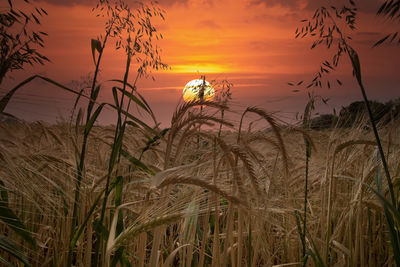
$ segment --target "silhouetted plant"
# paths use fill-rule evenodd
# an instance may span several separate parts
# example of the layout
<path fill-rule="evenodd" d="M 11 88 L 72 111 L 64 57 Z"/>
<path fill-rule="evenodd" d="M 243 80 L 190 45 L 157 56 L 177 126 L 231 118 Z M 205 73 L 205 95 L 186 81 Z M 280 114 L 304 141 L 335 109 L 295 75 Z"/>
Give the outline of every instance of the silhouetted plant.
<path fill-rule="evenodd" d="M 24 224 L 16 214 L 10 209 L 9 205 L 9 201 L 7 189 L 6 189 L 2 180 L 0 180 L 0 220 L 4 223 L 19 236 L 25 241 L 34 249 L 36 249 L 36 242 L 29 231 Z M 27 258 L 23 252 L 15 242 L 6 236 L 0 235 L 0 251 L 4 251 L 6 252 L 25 264 L 26 266 L 30 266 L 29 262 Z M 5 258 L 0 257 L 0 262 L 7 265 L 12 266 L 11 262 L 8 262 Z"/>
<path fill-rule="evenodd" d="M 92 215 L 101 198 L 98 198 L 87 215 L 87 219 L 75 230 L 77 226 L 77 216 L 81 182 L 83 175 L 88 138 L 93 125 L 106 103 L 99 104 L 94 112 L 93 111 L 101 86 L 97 80 L 101 59 L 108 40 L 113 37 L 117 49 L 123 48 L 127 57 L 124 76 L 122 80 L 115 79 L 110 81 L 118 85 L 111 87 L 115 104 L 108 104 L 117 111 L 118 120 L 116 126 L 107 175 L 99 218 L 95 222 L 95 229 L 97 233 L 93 266 L 100 264 L 99 259 L 104 233 L 107 227 L 103 224 L 108 197 L 112 190 L 116 187 L 115 200 L 115 206 L 121 205 L 122 185 L 122 178 L 117 173 L 113 183 L 110 178 L 114 173 L 114 167 L 119 161 L 122 150 L 123 139 L 126 125 L 131 124 L 135 126 L 151 128 L 141 121 L 130 115 L 129 110 L 132 101 L 155 118 L 149 106 L 142 96 L 136 90 L 136 82 L 139 77 L 149 75 L 153 69 L 157 70 L 168 66 L 161 61 L 159 48 L 155 45 L 154 40 L 162 38 L 151 22 L 151 18 L 157 16 L 164 18 L 164 11 L 156 6 L 140 4 L 133 10 L 122 0 L 115 1 L 100 1 L 92 11 L 97 11 L 97 16 L 106 17 L 105 30 L 105 35 L 91 41 L 92 53 L 95 69 L 90 92 L 90 99 L 87 107 L 85 128 L 82 145 L 77 167 L 77 179 L 71 229 L 71 233 L 68 260 L 68 266 L 72 264 L 74 246 L 88 223 L 88 218 Z M 136 60 L 137 74 L 134 85 L 128 83 L 128 77 L 132 61 Z M 123 229 L 122 218 L 119 215 L 117 234 Z M 122 260 L 122 250 L 117 250 L 115 260 Z M 126 108 L 124 101 L 125 97 L 129 99 Z M 140 160 L 136 160 L 136 165 L 140 164 Z M 131 89 L 129 93 L 127 88 Z"/>
<path fill-rule="evenodd" d="M 164 18 L 163 11 L 158 6 L 140 4 L 141 6 L 133 10 L 125 3 L 120 2 L 118 7 L 111 8 L 112 12 L 112 16 L 115 20 L 112 37 L 116 38 L 116 49 L 123 48 L 126 55 L 126 66 L 123 80 L 117 80 L 119 86 L 113 87 L 113 92 L 115 104 L 118 107 L 117 112 L 118 118 L 116 127 L 114 133 L 114 142 L 109 163 L 109 170 L 106 181 L 105 192 L 100 218 L 98 222 L 101 228 L 103 223 L 109 191 L 109 187 L 112 173 L 115 165 L 119 163 L 122 151 L 123 139 L 127 123 L 130 106 L 132 101 L 141 106 L 146 112 L 152 116 L 155 122 L 155 117 L 150 107 L 136 89 L 136 82 L 140 76 L 149 76 L 152 70 L 164 69 L 169 67 L 162 62 L 159 49 L 154 42 L 154 39 L 158 40 L 163 38 L 151 22 L 152 16 L 158 16 Z M 114 202 L 117 209 L 122 203 L 122 199 L 123 177 L 115 174 L 119 178 L 116 187 Z M 133 86 L 127 82 L 133 58 L 136 62 L 138 67 L 136 76 Z M 123 247 L 118 248 L 112 261 L 113 266 L 119 261 L 123 262 Z M 118 210 L 118 219 L 116 231 L 117 236 L 123 231 L 123 220 L 121 212 Z M 100 235 L 96 247 L 94 264 L 97 264 L 98 257 L 102 236 Z M 128 101 L 125 114 L 122 113 L 125 97 Z M 118 91 L 122 94 L 118 98 Z M 126 90 L 130 87 L 130 92 Z M 107 8 L 110 7 L 108 3 Z"/>
<path fill-rule="evenodd" d="M 395 20 L 400 21 L 400 0 L 386 0 L 380 7 L 378 11 L 377 10 L 377 15 L 379 15 L 385 17 L 390 20 Z M 386 41 L 391 43 L 397 41 L 397 44 L 400 44 L 400 38 L 399 33 L 397 30 L 396 32 L 388 34 L 382 38 L 374 44 L 374 47 L 380 45 Z"/>
<path fill-rule="evenodd" d="M 44 32 L 34 30 L 36 25 L 40 25 L 40 18 L 48 13 L 42 8 L 33 6 L 29 0 L 24 0 L 26 7 L 29 11 L 24 10 L 19 8 L 15 10 L 12 0 L 8 0 L 9 8 L 4 12 L 0 13 L 0 85 L 8 72 L 21 69 L 27 64 L 31 65 L 38 64 L 44 65 L 43 64 L 50 60 L 36 50 L 40 47 L 44 47 L 44 42 L 43 37 L 48 35 Z"/>
<path fill-rule="evenodd" d="M 0 86 L 5 76 L 11 71 L 23 69 L 26 64 L 42 64 L 49 59 L 38 52 L 36 48 L 44 46 L 43 36 L 48 35 L 44 32 L 32 30 L 34 24 L 40 24 L 39 18 L 47 14 L 44 9 L 32 6 L 28 0 L 23 0 L 27 5 L 29 12 L 14 8 L 12 0 L 8 0 L 8 9 L 0 14 Z M 36 249 L 36 242 L 24 224 L 18 217 L 9 207 L 8 193 L 4 186 L 4 183 L 0 179 L 0 219 L 11 229 L 24 240 L 33 248 Z M 30 266 L 26 257 L 14 240 L 12 240 L 6 236 L 0 235 L 0 250 L 6 252 L 25 264 L 26 266 Z M 4 109 L 12 95 L 8 94 L 0 100 L 0 113 L 3 113 Z M 10 265 L 12 264 L 0 256 L 0 262 Z"/>
<path fill-rule="evenodd" d="M 225 79 L 226 80 L 222 80 L 221 82 L 216 85 L 219 87 L 223 87 L 218 90 L 218 93 L 215 98 L 216 102 L 218 102 L 224 105 L 228 105 L 228 103 L 231 99 L 232 98 L 232 94 L 231 90 L 233 86 L 233 83 L 232 83 Z M 225 113 L 225 109 L 221 109 L 221 120 L 224 120 Z M 222 123 L 220 123 L 220 125 L 218 133 L 218 137 L 222 136 L 221 135 L 222 127 Z"/>
<path fill-rule="evenodd" d="M 353 73 L 360 88 L 378 148 L 389 190 L 391 205 L 396 209 L 397 203 L 389 170 L 379 136 L 370 104 L 366 94 L 362 80 L 361 66 L 358 54 L 350 43 L 352 39 L 351 36 L 346 34 L 346 30 L 352 31 L 356 29 L 357 8 L 353 0 L 349 0 L 349 6 L 344 5 L 341 9 L 334 6 L 329 8 L 323 7 L 318 8 L 311 19 L 302 20 L 303 25 L 300 30 L 296 29 L 296 38 L 303 38 L 309 35 L 314 39 L 311 49 L 324 44 L 328 49 L 336 46 L 336 50 L 331 61 L 327 60 L 323 62 L 315 77 L 307 87 L 317 86 L 322 87 L 322 81 L 323 76 L 336 68 L 339 64 L 342 55 L 347 55 L 352 65 Z M 389 230 L 394 257 L 397 266 L 400 266 L 400 244 L 399 233 L 395 224 L 394 217 L 389 211 L 390 207 L 384 202 L 382 203 Z M 329 267 L 330 258 L 331 226 L 330 220 L 331 216 L 331 203 L 332 187 L 330 179 L 329 188 L 326 243 L 325 256 L 326 263 Z M 330 82 L 328 81 L 326 86 L 330 87 Z"/>

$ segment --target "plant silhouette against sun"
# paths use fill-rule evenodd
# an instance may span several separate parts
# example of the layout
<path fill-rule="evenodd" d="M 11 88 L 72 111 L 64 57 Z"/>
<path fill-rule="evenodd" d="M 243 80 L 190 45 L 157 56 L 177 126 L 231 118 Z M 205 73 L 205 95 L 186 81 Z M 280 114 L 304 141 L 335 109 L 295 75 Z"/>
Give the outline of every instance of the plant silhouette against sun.
<path fill-rule="evenodd" d="M 117 110 L 118 119 L 114 134 L 114 143 L 111 154 L 118 156 L 110 157 L 109 166 L 109 170 L 106 181 L 106 189 L 100 216 L 99 224 L 102 228 L 105 213 L 112 173 L 114 166 L 120 162 L 123 140 L 127 123 L 127 117 L 132 101 L 141 106 L 146 111 L 150 114 L 155 122 L 155 117 L 149 106 L 141 95 L 137 92 L 136 85 L 137 79 L 143 76 L 147 77 L 151 74 L 152 70 L 164 69 L 168 66 L 162 62 L 160 54 L 160 49 L 154 42 L 163 38 L 162 34 L 157 32 L 156 28 L 152 22 L 152 17 L 159 17 L 164 20 L 164 11 L 153 4 L 149 5 L 141 4 L 133 10 L 125 2 L 119 1 L 113 8 L 107 3 L 107 12 L 112 12 L 113 26 L 110 36 L 115 39 L 116 49 L 123 49 L 126 56 L 126 66 L 123 80 L 115 81 L 121 83 L 119 86 L 114 86 L 113 91 L 114 99 Z M 122 176 L 117 183 L 114 201 L 116 209 L 121 204 L 123 183 Z M 128 78 L 132 64 L 135 64 L 137 68 L 137 75 L 132 85 L 128 83 Z M 114 264 L 122 259 L 124 252 L 124 248 L 122 247 L 115 252 L 112 262 Z M 123 231 L 123 221 L 122 214 L 118 211 L 118 222 L 116 232 L 117 235 Z M 97 263 L 99 250 L 96 246 L 95 257 L 95 264 Z M 124 100 L 128 97 L 128 102 L 126 108 Z M 126 91 L 128 86 L 131 92 Z M 124 108 L 126 113 L 121 113 Z M 136 62 L 131 63 L 133 58 Z M 133 94 L 138 94 L 138 98 Z M 118 91 L 121 93 L 118 97 Z"/>
<path fill-rule="evenodd" d="M 228 103 L 232 98 L 232 94 L 231 90 L 233 87 L 233 83 L 229 82 L 229 81 L 225 79 L 218 83 L 216 81 L 212 81 L 212 83 L 216 83 L 215 87 L 219 93 L 215 96 L 215 101 L 222 104 L 223 105 L 227 105 Z M 225 110 L 221 108 L 221 121 L 222 121 L 224 120 L 225 114 Z M 222 129 L 222 122 L 220 124 L 220 125 L 218 133 L 218 137 L 222 136 L 221 135 Z"/>
<path fill-rule="evenodd" d="M 86 124 L 81 148 L 77 162 L 77 176 L 69 246 L 67 266 L 71 266 L 74 258 L 74 249 L 88 222 L 97 207 L 101 208 L 99 217 L 94 222 L 94 227 L 97 237 L 94 254 L 93 265 L 97 266 L 102 263 L 101 259 L 103 243 L 107 238 L 103 237 L 103 233 L 107 226 L 104 222 L 107 203 L 109 195 L 115 188 L 115 196 L 114 203 L 117 208 L 121 203 L 123 177 L 116 174 L 117 181 L 111 181 L 121 156 L 124 152 L 122 147 L 126 124 L 153 130 L 148 126 L 128 112 L 132 101 L 155 119 L 150 107 L 142 96 L 136 91 L 136 81 L 143 76 L 148 77 L 152 71 L 168 67 L 161 61 L 160 50 L 154 42 L 163 37 L 152 23 L 155 16 L 164 19 L 164 11 L 154 4 L 149 5 L 138 3 L 132 10 L 125 1 L 116 0 L 114 1 L 100 1 L 93 9 L 96 13 L 96 17 L 105 17 L 105 34 L 91 40 L 92 55 L 95 67 L 86 114 Z M 117 111 L 118 119 L 114 134 L 114 141 L 111 147 L 111 154 L 109 160 L 103 199 L 101 199 L 101 193 L 86 216 L 84 222 L 79 224 L 78 219 L 81 184 L 84 173 L 85 159 L 89 135 L 93 125 L 105 105 L 112 107 Z M 126 56 L 126 66 L 124 75 L 122 80 L 116 79 L 106 81 L 116 83 L 112 90 L 114 103 L 102 103 L 98 105 L 97 101 L 100 90 L 103 84 L 98 81 L 98 74 L 100 70 L 100 62 L 106 46 L 110 40 L 115 41 L 115 50 L 123 49 Z M 124 259 L 124 252 L 122 248 L 117 250 L 112 260 L 112 265 Z M 131 66 L 136 66 L 137 75 L 133 84 L 128 83 L 128 78 Z M 118 225 L 117 234 L 123 230 L 122 216 L 118 216 Z M 123 102 L 128 97 L 128 104 Z"/>
<path fill-rule="evenodd" d="M 114 39 L 116 50 L 123 49 L 125 53 L 130 59 L 134 58 L 138 73 L 147 77 L 154 70 L 164 69 L 168 67 L 161 59 L 161 50 L 155 42 L 163 38 L 162 34 L 158 32 L 152 20 L 157 17 L 164 19 L 165 11 L 153 3 L 148 5 L 139 2 L 135 4 L 137 6 L 133 9 L 123 0 L 118 0 L 114 1 L 101 1 L 92 10 L 97 12 L 96 16 L 103 17 L 107 17 L 108 19 L 105 25 L 105 29 L 109 34 L 110 38 Z M 95 47 L 99 50 L 99 46 L 104 39 L 101 35 L 96 41 Z"/>
<path fill-rule="evenodd" d="M 377 185 L 378 191 L 373 191 L 380 199 L 383 207 L 389 231 L 395 261 L 397 266 L 400 266 L 400 238 L 397 226 L 400 222 L 396 216 L 398 215 L 397 208 L 398 204 L 394 192 L 393 185 L 388 167 L 370 104 L 366 94 L 362 79 L 361 66 L 358 54 L 351 44 L 352 39 L 348 32 L 352 32 L 356 29 L 357 9 L 355 2 L 353 0 L 349 0 L 349 4 L 339 8 L 335 6 L 317 8 L 311 19 L 306 19 L 302 20 L 303 26 L 295 30 L 296 38 L 302 38 L 309 36 L 314 39 L 311 49 L 323 44 L 329 49 L 333 47 L 336 49 L 331 60 L 327 60 L 322 63 L 319 70 L 311 81 L 306 87 L 322 87 L 325 75 L 339 66 L 340 59 L 344 55 L 348 56 L 352 65 L 353 73 L 361 91 L 375 138 L 386 179 L 389 191 L 390 198 L 390 202 L 382 195 L 380 183 L 382 182 L 377 180 Z M 332 206 L 331 202 L 332 188 L 332 178 L 329 182 L 327 225 L 325 256 L 325 262 L 329 267 L 330 257 L 331 227 L 330 223 Z M 389 12 L 385 14 L 397 14 L 399 6 L 392 7 L 393 0 L 392 0 L 385 5 L 377 12 Z M 331 82 L 327 81 L 328 89 Z M 303 81 L 296 84 L 301 85 Z M 337 81 L 341 86 L 341 81 Z M 364 184 L 372 190 L 370 186 Z M 302 240 L 306 237 L 302 235 Z M 289 85 L 295 85 L 290 82 Z"/>
<path fill-rule="evenodd" d="M 9 8 L 5 11 L 0 13 L 0 85 L 8 72 L 23 69 L 26 64 L 32 65 L 37 64 L 43 65 L 49 59 L 37 51 L 38 46 L 44 48 L 44 42 L 43 37 L 48 35 L 44 32 L 35 30 L 38 24 L 40 26 L 40 18 L 47 15 L 47 13 L 43 8 L 35 7 L 28 0 L 24 0 L 24 4 L 23 8 L 15 8 L 12 0 L 8 0 Z M 25 9 L 29 9 L 28 13 Z"/>
<path fill-rule="evenodd" d="M 352 39 L 350 35 L 346 35 L 347 30 L 351 32 L 356 29 L 355 25 L 356 21 L 357 9 L 354 2 L 350 1 L 351 6 L 343 6 L 341 9 L 334 6 L 327 8 L 323 6 L 317 9 L 311 19 L 306 19 L 302 20 L 303 26 L 295 30 L 295 38 L 302 38 L 309 36 L 314 39 L 311 49 L 313 49 L 320 45 L 324 45 L 329 49 L 333 47 L 337 48 L 334 52 L 331 60 L 326 60 L 320 65 L 319 69 L 314 76 L 311 82 L 306 85 L 306 88 L 327 86 L 329 89 L 331 86 L 331 82 L 327 79 L 325 84 L 326 75 L 333 71 L 338 67 L 343 54 L 352 54 L 355 52 L 352 48 L 349 43 Z M 304 83 L 301 81 L 295 85 L 299 86 Z M 338 85 L 342 85 L 341 81 L 337 80 Z M 295 84 L 289 82 L 289 85 L 294 86 Z"/>

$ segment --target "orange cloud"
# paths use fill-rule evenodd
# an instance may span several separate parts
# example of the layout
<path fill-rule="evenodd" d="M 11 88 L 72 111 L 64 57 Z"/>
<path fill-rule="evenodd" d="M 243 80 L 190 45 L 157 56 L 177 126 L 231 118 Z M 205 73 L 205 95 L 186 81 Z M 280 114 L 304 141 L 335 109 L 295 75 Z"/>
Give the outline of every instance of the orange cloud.
<path fill-rule="evenodd" d="M 269 97 L 290 94 L 292 89 L 287 86 L 288 81 L 310 78 L 319 68 L 320 62 L 331 57 L 331 52 L 323 48 L 309 49 L 312 43 L 310 39 L 294 40 L 294 32 L 301 19 L 309 17 L 316 5 L 320 4 L 320 0 L 279 1 L 275 0 L 168 0 L 168 3 L 160 0 L 166 10 L 166 21 L 157 21 L 158 28 L 166 38 L 158 43 L 163 50 L 162 59 L 171 66 L 171 70 L 155 73 L 156 82 L 144 79 L 139 81 L 138 87 L 145 92 L 146 96 L 160 107 L 172 109 L 181 96 L 181 91 L 187 82 L 204 74 L 213 79 L 225 78 L 237 84 L 235 94 L 249 102 Z M 104 33 L 104 19 L 97 18 L 90 12 L 92 0 L 85 1 L 86 5 L 77 4 L 70 6 L 67 0 L 36 2 L 48 11 L 48 17 L 42 20 L 42 30 L 49 34 L 45 41 L 46 47 L 41 52 L 53 61 L 43 67 L 37 66 L 29 71 L 43 73 L 52 78 L 65 83 L 78 78 L 94 70 L 90 47 L 90 40 Z M 367 3 L 359 1 L 361 11 L 357 26 L 359 34 L 354 34 L 354 46 L 359 53 L 367 86 L 376 84 L 393 92 L 399 67 L 398 47 L 388 46 L 371 49 L 372 44 L 388 31 L 396 30 L 398 26 L 393 23 L 385 24 L 385 21 L 376 17 L 373 11 L 379 6 L 379 0 L 372 0 Z M 125 68 L 125 57 L 123 52 L 116 52 L 111 41 L 105 51 L 101 68 L 101 80 L 114 79 L 122 79 Z M 345 75 L 351 81 L 351 72 L 347 58 L 342 58 L 346 66 L 336 74 Z M 128 80 L 133 82 L 135 78 L 135 66 L 132 66 L 132 73 Z M 110 97 L 112 92 L 102 91 L 105 97 Z M 385 80 L 390 80 L 390 84 L 385 85 Z M 385 77 L 378 84 L 379 77 Z M 376 79 L 370 82 L 369 77 Z M 165 117 L 165 112 L 159 111 Z M 47 89 L 46 94 L 52 91 Z"/>

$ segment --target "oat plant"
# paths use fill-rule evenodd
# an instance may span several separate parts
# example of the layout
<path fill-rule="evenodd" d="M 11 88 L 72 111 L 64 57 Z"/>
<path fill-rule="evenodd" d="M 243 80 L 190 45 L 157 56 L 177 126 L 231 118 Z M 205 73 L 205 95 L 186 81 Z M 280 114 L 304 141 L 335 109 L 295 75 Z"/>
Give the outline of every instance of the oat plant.
<path fill-rule="evenodd" d="M 340 59 L 343 55 L 347 55 L 351 62 L 353 73 L 359 86 L 367 111 L 369 119 L 377 145 L 385 176 L 389 191 L 390 202 L 386 202 L 382 202 L 389 232 L 395 260 L 397 266 L 400 266 L 400 243 L 399 232 L 396 226 L 399 222 L 390 211 L 391 209 L 386 203 L 391 203 L 394 209 L 398 206 L 394 192 L 393 185 L 388 166 L 374 118 L 362 79 L 361 64 L 358 54 L 351 44 L 352 37 L 345 33 L 354 31 L 356 29 L 357 9 L 355 2 L 353 0 L 349 0 L 349 4 L 339 8 L 334 6 L 317 8 L 311 19 L 306 19 L 302 21 L 303 25 L 301 28 L 297 28 L 295 33 L 297 38 L 302 38 L 309 36 L 314 39 L 311 49 L 323 44 L 328 48 L 336 48 L 332 60 L 327 60 L 322 63 L 319 70 L 312 81 L 307 86 L 307 88 L 314 87 L 322 87 L 325 83 L 324 79 L 326 74 L 338 67 Z M 330 180 L 329 187 L 328 213 L 327 224 L 325 260 L 329 266 L 330 257 L 329 248 L 331 244 L 331 224 L 330 222 L 332 182 Z M 329 79 L 325 84 L 330 87 Z M 342 82 L 338 81 L 339 85 Z"/>

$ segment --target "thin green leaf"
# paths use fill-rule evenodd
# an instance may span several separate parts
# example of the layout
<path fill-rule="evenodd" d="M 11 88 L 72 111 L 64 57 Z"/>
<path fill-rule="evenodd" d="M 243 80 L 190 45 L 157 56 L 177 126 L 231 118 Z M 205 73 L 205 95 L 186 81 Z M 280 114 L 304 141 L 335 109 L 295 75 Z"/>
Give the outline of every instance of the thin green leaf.
<path fill-rule="evenodd" d="M 372 46 L 374 47 L 379 46 L 380 45 L 388 39 L 391 35 L 389 35 L 391 34 L 387 35 L 378 41 Z"/>
<path fill-rule="evenodd" d="M 398 32 L 395 32 L 392 36 L 391 40 L 389 41 L 392 42 L 393 42 L 397 36 L 398 34 Z"/>
<path fill-rule="evenodd" d="M 4 110 L 12 97 L 15 93 L 17 91 L 22 87 L 30 82 L 35 79 L 38 78 L 43 80 L 58 87 L 67 91 L 75 94 L 79 94 L 80 93 L 67 87 L 49 78 L 43 76 L 37 75 L 35 75 L 28 78 L 20 83 L 6 94 L 0 101 L 0 113 L 4 113 Z M 87 98 L 89 97 L 85 96 L 83 96 Z"/>
<path fill-rule="evenodd" d="M 112 90 L 113 97 L 115 105 L 119 108 L 117 109 L 120 109 L 118 96 L 116 88 L 118 87 L 113 87 Z"/>
<path fill-rule="evenodd" d="M 381 14 L 386 7 L 386 6 L 388 2 L 384 2 L 380 7 L 377 13 L 379 16 Z"/>
<path fill-rule="evenodd" d="M 140 128 L 140 126 L 134 122 L 132 121 L 126 121 L 126 123 L 124 124 L 129 125 L 135 128 Z"/>
<path fill-rule="evenodd" d="M 123 141 L 124 131 L 120 131 L 115 141 L 112 145 L 112 149 L 109 161 L 109 173 L 110 175 L 111 171 L 114 167 L 122 146 Z"/>
<path fill-rule="evenodd" d="M 83 232 L 87 225 L 91 216 L 96 209 L 97 206 L 102 197 L 105 190 L 105 188 L 103 191 L 99 193 L 89 211 L 86 216 L 85 220 L 84 221 L 79 227 L 72 238 L 70 244 L 70 248 L 74 248 L 76 244 L 77 241 Z M 114 188 L 116 184 L 114 180 L 110 185 L 108 191 L 109 192 Z"/>
<path fill-rule="evenodd" d="M 99 219 L 95 219 L 93 223 L 93 227 L 96 233 L 100 236 L 105 240 L 107 241 L 109 236 L 109 232 L 105 225 L 100 222 Z"/>
<path fill-rule="evenodd" d="M 303 230 L 300 222 L 301 220 L 301 216 L 299 212 L 300 211 L 295 210 L 295 216 L 296 222 L 298 233 L 300 237 L 302 245 L 305 249 L 306 246 L 305 239 L 304 233 L 303 235 Z"/>
<path fill-rule="evenodd" d="M 93 60 L 95 65 L 96 65 L 95 53 L 96 49 L 100 54 L 102 50 L 101 42 L 99 40 L 95 39 L 91 39 L 91 48 Z"/>
<path fill-rule="evenodd" d="M 21 237 L 34 248 L 36 248 L 36 245 L 34 240 L 31 234 L 20 220 L 16 214 L 8 207 L 8 201 L 3 199 L 0 202 L 0 219 L 5 223 L 17 234 Z"/>
<path fill-rule="evenodd" d="M 75 100 L 72 110 L 72 115 L 70 116 L 73 116 L 73 114 L 76 109 L 80 99 L 83 94 L 85 88 L 82 88 L 78 93 L 78 95 Z M 78 121 L 78 116 L 77 118 L 77 124 L 80 120 L 80 117 Z M 71 118 L 72 120 L 72 117 Z"/>
<path fill-rule="evenodd" d="M 130 153 L 123 149 L 121 149 L 121 155 L 128 160 L 135 166 L 136 166 L 140 169 L 152 175 L 155 175 L 155 172 L 150 169 L 142 162 L 138 159 L 131 155 Z"/>
<path fill-rule="evenodd" d="M 11 267 L 15 267 L 15 266 L 2 257 L 0 255 L 0 263 L 1 263 L 5 266 Z"/>
<path fill-rule="evenodd" d="M 103 104 L 100 104 L 90 118 L 85 127 L 85 134 L 88 134 L 91 130 L 94 125 L 94 124 L 101 112 L 105 104 L 106 103 L 101 103 Z"/>
<path fill-rule="evenodd" d="M 16 258 L 25 264 L 25 266 L 29 267 L 31 266 L 28 260 L 19 247 L 12 241 L 6 237 L 2 236 L 0 236 L 0 250 L 3 250 Z"/>
<path fill-rule="evenodd" d="M 92 91 L 91 99 L 93 100 L 96 100 L 100 91 L 101 87 L 100 83 L 99 85 L 95 86 L 97 87 Z"/>
<path fill-rule="evenodd" d="M 137 96 L 138 95 L 142 102 L 147 108 L 150 112 L 150 113 L 153 117 L 153 112 L 151 108 L 147 102 L 143 97 L 136 89 L 136 87 L 127 82 L 125 83 L 130 89 L 131 87 L 131 90 L 136 92 Z M 113 79 L 109 81 L 111 81 L 118 82 L 122 84 L 124 84 L 124 81 L 116 79 Z"/>
<path fill-rule="evenodd" d="M 354 72 L 355 75 L 357 79 L 360 84 L 362 83 L 361 74 L 361 68 L 359 58 L 357 53 L 353 48 L 349 47 L 349 53 L 348 53 L 351 60 Z"/>
<path fill-rule="evenodd" d="M 136 93 L 142 101 L 146 106 L 150 112 L 150 114 L 152 117 L 153 121 L 157 124 L 155 116 L 150 106 L 145 99 L 140 93 L 136 91 Z"/>
<path fill-rule="evenodd" d="M 398 235 L 399 234 L 397 230 L 393 218 L 394 220 L 395 217 L 396 225 L 400 222 L 400 214 L 396 207 L 395 207 L 378 191 L 368 184 L 348 176 L 334 176 L 337 178 L 342 178 L 361 183 L 363 185 L 369 189 L 378 197 L 382 204 L 387 222 L 393 251 L 393 253 L 397 266 L 400 266 L 400 247 Z M 389 210 L 392 212 L 390 214 Z"/>
<path fill-rule="evenodd" d="M 32 76 L 23 81 L 7 93 L 0 101 L 0 112 L 3 112 L 4 110 L 11 98 L 17 90 L 26 84 L 30 82 L 34 79 L 36 78 L 36 76 Z"/>
<path fill-rule="evenodd" d="M 386 198 L 370 185 L 364 182 L 360 182 L 360 181 L 354 178 L 346 176 L 334 176 L 337 178 L 342 178 L 350 180 L 357 182 L 359 182 L 363 185 L 367 187 L 369 189 L 377 196 L 384 206 L 386 206 L 393 214 L 396 219 L 396 221 L 400 222 L 400 213 L 397 209 L 397 208 L 392 205 Z"/>
<path fill-rule="evenodd" d="M 121 211 L 118 208 L 122 203 L 123 178 L 122 176 L 118 176 L 116 179 L 116 184 L 114 200 L 116 209 L 116 213 L 118 213 L 118 216 L 116 225 L 115 230 L 112 228 L 110 231 L 110 238 L 114 239 L 115 238 L 115 234 L 119 235 L 123 230 L 123 219 Z M 122 262 L 123 255 L 124 251 L 124 247 L 122 246 L 117 249 L 117 250 L 114 254 L 114 256 L 111 265 L 112 267 L 117 265 L 118 262 Z M 111 232 L 116 231 L 113 233 Z"/>
<path fill-rule="evenodd" d="M 117 106 L 107 103 L 105 104 L 113 108 L 118 111 L 119 110 L 124 115 L 125 115 L 134 122 L 141 126 L 147 130 L 153 133 L 153 134 L 157 134 L 157 132 L 152 128 L 142 121 L 134 116 L 123 110 L 120 110 Z"/>
<path fill-rule="evenodd" d="M 147 108 L 145 104 L 141 102 L 138 98 L 129 92 L 127 91 L 125 91 L 118 87 L 116 87 L 120 92 L 128 97 L 133 101 L 139 106 L 143 109 L 150 114 L 151 114 L 151 111 Z"/>
<path fill-rule="evenodd" d="M 40 24 L 40 22 L 38 18 L 33 14 L 31 14 L 37 24 Z"/>
<path fill-rule="evenodd" d="M 1 201 L 8 204 L 8 193 L 3 182 L 3 181 L 0 180 L 0 193 Z"/>

